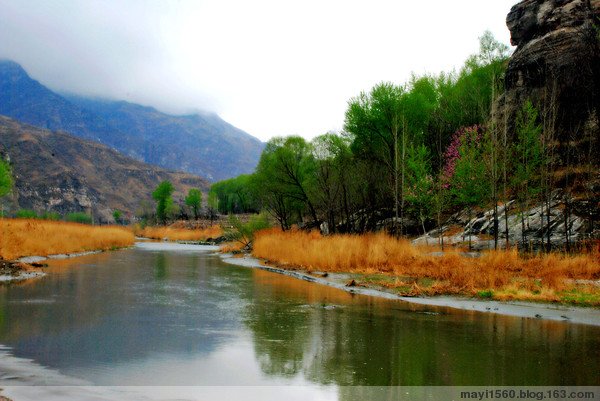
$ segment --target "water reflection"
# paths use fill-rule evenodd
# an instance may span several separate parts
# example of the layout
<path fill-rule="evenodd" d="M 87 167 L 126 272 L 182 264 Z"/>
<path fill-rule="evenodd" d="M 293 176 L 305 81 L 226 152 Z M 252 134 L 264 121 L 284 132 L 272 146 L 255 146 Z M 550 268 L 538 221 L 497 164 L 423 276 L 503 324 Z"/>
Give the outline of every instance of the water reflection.
<path fill-rule="evenodd" d="M 258 270 L 223 264 L 217 257 L 189 249 L 177 251 L 162 245 L 165 249 L 148 248 L 89 256 L 83 259 L 54 262 L 48 276 L 27 285 L 0 288 L 0 343 L 10 345 L 15 356 L 33 359 L 37 363 L 96 384 L 119 385 L 208 385 L 212 384 L 259 385 L 285 384 L 390 386 L 452 385 L 598 385 L 600 366 L 600 328 L 595 327 L 422 306 L 357 295 Z"/>
<path fill-rule="evenodd" d="M 165 279 L 167 276 L 167 267 L 166 256 L 163 254 L 158 254 L 155 258 L 155 278 L 158 279 Z"/>
<path fill-rule="evenodd" d="M 247 295 L 254 300 L 244 313 L 246 325 L 252 330 L 255 350 L 262 369 L 266 374 L 286 376 L 302 374 L 314 382 L 344 385 L 387 386 L 455 385 L 595 385 L 600 383 L 597 373 L 600 369 L 600 340 L 598 327 L 594 327 L 448 309 L 440 307 L 426 307 L 381 299 L 357 296 L 326 287 L 305 285 L 302 281 L 254 270 L 254 285 Z"/>

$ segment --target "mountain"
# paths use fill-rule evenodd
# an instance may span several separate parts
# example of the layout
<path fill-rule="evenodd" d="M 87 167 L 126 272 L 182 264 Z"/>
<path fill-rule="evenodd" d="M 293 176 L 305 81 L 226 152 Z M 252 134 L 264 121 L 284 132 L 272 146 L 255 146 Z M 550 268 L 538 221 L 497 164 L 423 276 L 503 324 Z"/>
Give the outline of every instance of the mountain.
<path fill-rule="evenodd" d="M 0 115 L 0 158 L 8 156 L 11 162 L 15 179 L 14 193 L 3 200 L 5 207 L 11 200 L 13 209 L 23 208 L 39 211 L 55 211 L 62 214 L 81 211 L 91 213 L 99 220 L 112 221 L 112 210 L 122 210 L 127 215 L 134 212 L 142 200 L 151 201 L 151 194 L 161 181 L 170 179 L 176 190 L 173 196 L 176 204 L 182 204 L 184 196 L 192 188 L 199 188 L 206 194 L 211 184 L 203 178 L 179 171 L 168 170 L 133 159 L 97 142 L 82 139 L 61 131 L 53 131 L 26 124 Z"/>
<path fill-rule="evenodd" d="M 160 112 L 153 108 L 125 102 L 93 99 L 72 95 L 59 95 L 31 78 L 21 66 L 13 61 L 0 61 L 0 114 L 46 129 L 66 131 L 78 137 L 99 142 L 131 157 L 166 168 L 181 170 L 213 180 L 220 180 L 252 172 L 259 160 L 264 144 L 250 135 L 226 122 L 214 114 L 198 114 L 183 116 L 173 116 Z"/>
<path fill-rule="evenodd" d="M 0 115 L 4 115 L 35 126 L 52 130 L 63 130 L 79 137 L 95 141 L 119 150 L 128 147 L 142 147 L 147 146 L 144 141 L 138 140 L 131 135 L 116 130 L 99 117 L 88 111 L 74 105 L 60 95 L 56 94 L 38 82 L 30 78 L 20 65 L 11 61 L 0 61 Z M 137 158 L 141 159 L 137 152 L 121 152 Z"/>
<path fill-rule="evenodd" d="M 147 107 L 123 101 L 114 101 L 87 98 L 73 95 L 64 95 L 70 102 L 99 116 L 111 126 L 122 132 L 127 132 L 153 145 L 162 151 L 145 154 L 144 161 L 161 166 L 182 170 L 203 176 L 211 180 L 219 180 L 253 172 L 262 151 L 264 144 L 257 139 L 229 124 L 215 114 L 197 114 L 181 116 L 173 116 L 162 113 L 151 107 Z"/>

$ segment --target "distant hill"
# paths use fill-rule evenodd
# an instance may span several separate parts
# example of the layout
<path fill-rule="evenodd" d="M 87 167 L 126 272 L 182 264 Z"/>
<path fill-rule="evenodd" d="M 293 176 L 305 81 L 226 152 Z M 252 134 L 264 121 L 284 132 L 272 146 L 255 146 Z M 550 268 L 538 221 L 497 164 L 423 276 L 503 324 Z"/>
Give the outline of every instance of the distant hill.
<path fill-rule="evenodd" d="M 135 160 L 103 145 L 76 137 L 64 132 L 45 130 L 0 115 L 0 156 L 9 156 L 16 180 L 14 195 L 7 196 L 3 201 L 5 206 L 12 201 L 12 208 L 33 209 L 37 211 L 56 211 L 62 214 L 81 211 L 94 214 L 98 218 L 109 222 L 112 218 L 112 211 L 117 209 L 129 214 L 134 212 L 142 200 L 152 201 L 151 194 L 161 181 L 169 180 L 174 184 L 176 191 L 173 196 L 176 203 L 182 204 L 184 196 L 192 188 L 200 188 L 205 194 L 211 185 L 206 179 L 180 171 L 168 170 Z"/>
<path fill-rule="evenodd" d="M 63 130 L 79 137 L 99 142 L 131 157 L 166 168 L 178 169 L 216 181 L 252 172 L 259 160 L 264 144 L 256 138 L 233 126 L 214 114 L 198 114 L 183 116 L 174 116 L 162 113 L 153 108 L 125 102 L 93 99 L 71 95 L 58 95 L 30 77 L 20 65 L 11 61 L 0 61 L 0 114 L 43 128 L 54 130 Z"/>
<path fill-rule="evenodd" d="M 264 144 L 257 139 L 229 124 L 215 114 L 197 114 L 181 116 L 173 116 L 162 113 L 151 107 L 146 107 L 123 101 L 113 101 L 93 99 L 70 95 L 64 95 L 70 102 L 99 116 L 111 126 L 122 132 L 128 132 L 136 138 L 151 144 L 161 151 L 152 151 L 144 155 L 143 160 L 156 165 L 182 170 L 203 176 L 211 180 L 219 180 L 253 172 L 259 160 Z"/>

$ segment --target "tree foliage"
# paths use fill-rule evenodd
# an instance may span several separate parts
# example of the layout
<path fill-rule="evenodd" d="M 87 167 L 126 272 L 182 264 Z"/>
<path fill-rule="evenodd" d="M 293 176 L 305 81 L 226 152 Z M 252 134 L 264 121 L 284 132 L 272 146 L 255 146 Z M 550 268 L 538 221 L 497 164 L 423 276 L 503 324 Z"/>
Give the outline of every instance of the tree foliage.
<path fill-rule="evenodd" d="M 248 246 L 254 238 L 256 232 L 270 227 L 267 216 L 263 214 L 251 216 L 248 222 L 244 223 L 234 215 L 230 215 L 229 219 L 229 223 L 232 228 L 229 232 L 229 236 L 246 246 Z"/>
<path fill-rule="evenodd" d="M 161 182 L 152 194 L 153 199 L 157 200 L 157 207 L 156 209 L 157 217 L 161 222 L 166 223 L 168 216 L 173 213 L 175 207 L 171 196 L 174 191 L 174 188 L 170 181 L 166 180 Z"/>
<path fill-rule="evenodd" d="M 442 212 L 450 206 L 472 209 L 490 202 L 490 193 L 496 194 L 500 178 L 498 166 L 499 143 L 492 121 L 492 104 L 503 91 L 503 77 L 509 55 L 508 47 L 495 40 L 491 33 L 485 32 L 480 38 L 479 52 L 471 56 L 460 70 L 431 75 L 414 76 L 404 85 L 382 82 L 350 99 L 345 113 L 344 130 L 341 134 L 330 132 L 308 141 L 298 136 L 272 138 L 266 145 L 254 174 L 214 183 L 209 194 L 217 201 L 220 213 L 231 213 L 268 211 L 284 230 L 296 224 L 325 227 L 326 232 L 347 231 L 359 232 L 376 228 L 378 219 L 396 217 L 402 234 L 404 221 L 410 216 L 419 221 L 420 231 L 425 231 L 435 212 L 440 225 Z"/>
<path fill-rule="evenodd" d="M 541 171 L 545 161 L 545 154 L 543 146 L 542 127 L 538 121 L 538 111 L 530 101 L 526 101 L 517 116 L 516 125 L 516 138 L 512 145 L 512 178 L 511 183 L 515 191 L 521 214 L 522 236 L 522 245 L 526 248 L 525 240 L 526 222 L 529 223 L 529 216 L 525 219 L 523 213 L 529 209 L 529 201 L 540 193 L 542 189 Z"/>
<path fill-rule="evenodd" d="M 14 184 L 14 180 L 12 176 L 12 168 L 8 160 L 3 160 L 0 156 L 0 198 L 1 198 L 8 194 L 12 192 L 12 187 Z"/>
<path fill-rule="evenodd" d="M 218 201 L 218 211 L 223 214 L 240 213 L 256 213 L 260 211 L 259 202 L 252 184 L 252 175 L 240 175 L 240 176 L 215 183 L 211 187 L 210 192 L 215 196 Z"/>
<path fill-rule="evenodd" d="M 314 182 L 316 164 L 311 149 L 311 145 L 302 138 L 297 136 L 291 136 L 286 138 L 273 138 L 267 144 L 262 154 L 256 170 L 256 178 L 260 184 L 258 189 L 268 210 L 274 215 L 284 228 L 289 227 L 291 217 L 295 215 L 300 222 L 306 215 L 315 222 L 319 221 L 310 189 Z"/>
<path fill-rule="evenodd" d="M 188 194 L 185 198 L 185 202 L 187 206 L 191 207 L 194 214 L 194 218 L 197 220 L 199 217 L 202 204 L 202 194 L 200 190 L 191 188 L 188 193 Z"/>

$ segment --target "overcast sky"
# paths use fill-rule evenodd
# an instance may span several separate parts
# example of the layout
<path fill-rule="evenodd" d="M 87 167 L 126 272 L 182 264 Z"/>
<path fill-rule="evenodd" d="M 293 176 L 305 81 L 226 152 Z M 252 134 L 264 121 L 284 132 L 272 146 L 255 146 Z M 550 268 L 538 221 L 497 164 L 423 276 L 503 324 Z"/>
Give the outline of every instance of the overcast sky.
<path fill-rule="evenodd" d="M 517 0 L 440 0 L 418 1 L 390 0 L 305 0 L 301 1 L 271 0 L 0 0 L 0 56 L 20 63 L 32 77 L 54 90 L 124 100 L 151 106 L 170 113 L 185 113 L 200 109 L 215 112 L 232 124 L 265 141 L 274 136 L 297 134 L 308 138 L 342 128 L 347 100 L 383 80 L 403 85 L 412 74 L 437 73 L 460 67 L 469 55 L 477 52 L 479 36 L 488 28 L 497 39 L 508 44 L 510 36 L 505 24 L 506 15 Z"/>

